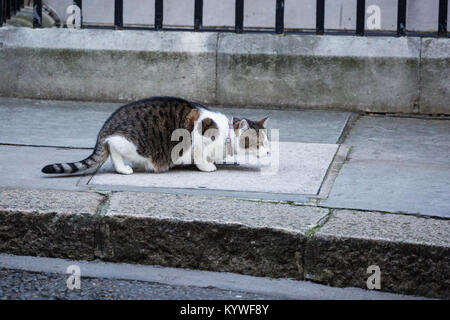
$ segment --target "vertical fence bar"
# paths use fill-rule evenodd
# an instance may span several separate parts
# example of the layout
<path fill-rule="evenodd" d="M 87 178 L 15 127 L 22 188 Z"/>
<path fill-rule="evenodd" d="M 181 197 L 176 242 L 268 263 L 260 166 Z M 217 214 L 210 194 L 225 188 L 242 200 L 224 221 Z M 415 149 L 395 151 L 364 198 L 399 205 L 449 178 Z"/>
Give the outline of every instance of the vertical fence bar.
<path fill-rule="evenodd" d="M 20 11 L 21 5 L 21 1 L 20 0 L 16 0 L 16 10 L 17 12 Z"/>
<path fill-rule="evenodd" d="M 11 4 L 10 3 L 11 7 L 11 16 L 15 16 L 16 12 L 16 5 L 15 0 L 10 0 Z"/>
<path fill-rule="evenodd" d="M 123 28 L 123 0 L 115 0 L 114 5 L 114 26 L 116 30 L 124 29 Z"/>
<path fill-rule="evenodd" d="M 398 5 L 397 24 L 397 36 L 405 36 L 406 34 L 406 13 L 407 1 L 405 0 L 398 0 Z"/>
<path fill-rule="evenodd" d="M 3 6 L 4 2 L 3 4 L 3 0 L 0 0 L 0 27 L 4 26 L 3 25 L 3 12 L 4 14 Z"/>
<path fill-rule="evenodd" d="M 244 0 L 236 0 L 235 5 L 235 32 L 238 33 L 243 33 L 244 9 Z"/>
<path fill-rule="evenodd" d="M 11 0 L 5 0 L 5 22 L 6 20 L 11 18 Z"/>
<path fill-rule="evenodd" d="M 365 20 L 365 9 L 366 5 L 365 4 L 365 0 L 357 0 L 356 19 L 356 35 L 359 36 L 364 36 Z"/>
<path fill-rule="evenodd" d="M 447 18 L 448 8 L 448 0 L 440 0 L 439 3 L 439 15 L 438 22 L 439 20 L 438 29 L 438 36 L 446 37 L 447 35 L 447 22 L 448 16 Z"/>
<path fill-rule="evenodd" d="M 25 4 L 25 0 L 21 0 L 20 3 L 20 7 L 23 8 L 24 8 Z"/>
<path fill-rule="evenodd" d="M 319 35 L 323 35 L 324 33 L 324 25 L 325 5 L 325 0 L 317 0 L 316 3 L 316 34 Z"/>
<path fill-rule="evenodd" d="M 162 30 L 163 26 L 163 0 L 155 0 L 155 29 L 158 30 Z"/>
<path fill-rule="evenodd" d="M 203 20 L 203 0 L 195 0 L 194 17 L 194 30 L 197 31 L 202 30 L 203 24 L 202 26 Z"/>
<path fill-rule="evenodd" d="M 275 25 L 276 33 L 278 34 L 282 34 L 284 31 L 284 9 L 285 1 L 283 0 L 277 0 L 276 3 L 276 20 Z"/>
<path fill-rule="evenodd" d="M 34 0 L 33 5 L 33 28 L 41 28 L 42 26 L 42 0 Z"/>
<path fill-rule="evenodd" d="M 80 28 L 84 27 L 83 26 L 83 17 L 82 4 L 82 0 L 74 0 L 73 3 L 75 5 L 79 7 L 80 11 Z"/>

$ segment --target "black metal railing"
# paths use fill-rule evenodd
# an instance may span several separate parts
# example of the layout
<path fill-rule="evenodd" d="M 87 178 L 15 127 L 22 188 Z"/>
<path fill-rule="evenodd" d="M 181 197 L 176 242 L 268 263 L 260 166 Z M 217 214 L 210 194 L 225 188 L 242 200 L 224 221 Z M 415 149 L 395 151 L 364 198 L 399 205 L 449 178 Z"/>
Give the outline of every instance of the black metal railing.
<path fill-rule="evenodd" d="M 24 0 L 0 0 L 0 27 L 2 26 L 5 21 L 9 19 L 13 16 L 23 8 L 24 8 Z"/>
<path fill-rule="evenodd" d="M 438 36 L 447 36 L 448 34 L 447 24 L 448 14 L 448 0 L 440 0 L 439 3 L 438 30 Z"/>
<path fill-rule="evenodd" d="M 275 25 L 272 31 L 265 30 L 246 30 L 244 27 L 244 0 L 235 0 L 235 21 L 234 32 L 238 33 L 249 32 L 274 32 L 278 34 L 289 33 L 314 33 L 318 35 L 329 34 L 353 34 L 358 36 L 371 35 L 422 36 L 431 36 L 448 37 L 447 23 L 448 7 L 448 0 L 439 0 L 438 31 L 433 33 L 408 32 L 406 28 L 406 20 L 407 0 L 397 0 L 397 28 L 396 32 L 377 31 L 371 31 L 365 30 L 365 20 L 366 0 L 357 0 L 356 11 L 356 23 L 355 30 L 349 31 L 337 31 L 325 29 L 325 0 L 316 0 L 316 25 L 315 32 L 310 30 L 285 30 L 284 22 L 285 6 L 285 0 L 276 0 L 275 11 Z M 163 0 L 155 0 L 155 15 L 154 28 L 125 27 L 123 21 L 123 0 L 114 0 L 114 29 L 144 29 L 165 30 L 163 23 Z M 24 0 L 0 0 L 0 26 L 24 6 Z M 203 23 L 203 0 L 195 0 L 194 11 L 193 15 L 194 25 L 192 29 L 166 29 L 170 30 L 211 31 L 231 31 L 227 29 L 222 29 L 204 28 Z M 36 28 L 42 27 L 42 0 L 33 0 L 33 7 L 34 11 L 33 26 Z M 82 18 L 82 0 L 74 0 L 72 3 L 80 8 L 81 16 L 80 27 L 93 28 L 100 26 L 88 25 L 84 25 Z"/>
<path fill-rule="evenodd" d="M 398 4 L 397 21 L 397 36 L 404 36 L 406 33 L 406 9 L 407 1 L 405 0 L 398 0 Z"/>
<path fill-rule="evenodd" d="M 194 30 L 197 31 L 201 31 L 203 28 L 203 0 L 195 0 L 194 9 Z"/>
<path fill-rule="evenodd" d="M 163 0 L 155 0 L 155 23 L 154 23 L 156 31 L 157 30 L 162 30 L 163 28 Z"/>
<path fill-rule="evenodd" d="M 325 26 L 325 0 L 317 0 L 316 3 L 316 34 L 319 35 L 323 35 L 325 31 L 324 24 Z"/>
<path fill-rule="evenodd" d="M 238 33 L 243 33 L 244 29 L 243 20 L 244 22 L 244 0 L 236 0 L 235 7 L 235 32 Z"/>
<path fill-rule="evenodd" d="M 123 0 L 115 0 L 114 7 L 114 25 L 115 29 L 123 29 Z"/>

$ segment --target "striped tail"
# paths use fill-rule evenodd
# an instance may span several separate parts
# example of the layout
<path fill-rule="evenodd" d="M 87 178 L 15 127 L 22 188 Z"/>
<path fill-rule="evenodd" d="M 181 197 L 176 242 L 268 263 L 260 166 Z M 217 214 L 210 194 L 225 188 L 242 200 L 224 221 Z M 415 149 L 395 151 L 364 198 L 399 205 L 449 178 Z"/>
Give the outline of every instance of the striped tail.
<path fill-rule="evenodd" d="M 109 152 L 104 143 L 97 143 L 93 153 L 87 158 L 83 160 L 77 162 L 71 163 L 61 163 L 51 164 L 46 166 L 42 168 L 42 172 L 46 174 L 66 174 L 84 171 L 89 169 L 100 165 L 108 158 Z"/>

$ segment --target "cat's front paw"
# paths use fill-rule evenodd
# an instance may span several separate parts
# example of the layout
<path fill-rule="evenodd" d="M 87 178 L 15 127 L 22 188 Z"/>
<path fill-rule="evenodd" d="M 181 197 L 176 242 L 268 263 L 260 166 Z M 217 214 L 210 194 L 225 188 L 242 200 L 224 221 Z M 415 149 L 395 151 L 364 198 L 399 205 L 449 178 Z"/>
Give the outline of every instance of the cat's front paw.
<path fill-rule="evenodd" d="M 128 175 L 132 174 L 133 173 L 133 169 L 129 166 L 124 166 L 118 169 L 116 169 L 116 172 L 121 174 Z"/>
<path fill-rule="evenodd" d="M 197 167 L 200 171 L 207 172 L 211 172 L 216 171 L 217 168 L 216 167 L 213 163 L 208 163 L 204 164 L 198 164 Z"/>

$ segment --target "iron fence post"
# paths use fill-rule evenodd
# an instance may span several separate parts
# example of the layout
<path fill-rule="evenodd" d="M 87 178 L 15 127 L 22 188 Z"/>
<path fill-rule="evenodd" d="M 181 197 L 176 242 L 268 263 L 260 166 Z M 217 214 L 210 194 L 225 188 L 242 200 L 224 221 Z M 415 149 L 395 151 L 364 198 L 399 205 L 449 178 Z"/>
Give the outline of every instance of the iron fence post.
<path fill-rule="evenodd" d="M 0 27 L 4 26 L 3 25 L 3 13 L 4 15 L 3 6 L 3 0 L 0 0 Z"/>
<path fill-rule="evenodd" d="M 197 31 L 202 30 L 203 24 L 203 0 L 195 0 L 194 17 L 194 30 Z"/>
<path fill-rule="evenodd" d="M 359 36 L 364 36 L 364 32 L 365 26 L 364 27 L 365 21 L 365 0 L 357 0 L 356 20 L 356 35 Z"/>
<path fill-rule="evenodd" d="M 316 3 L 316 34 L 319 35 L 323 35 L 324 33 L 324 24 L 325 4 L 325 0 L 317 0 Z"/>
<path fill-rule="evenodd" d="M 448 12 L 448 0 L 440 0 L 439 3 L 439 16 L 438 21 L 439 19 L 438 30 L 438 36 L 443 37 L 447 37 L 447 22 L 448 16 L 447 18 Z"/>
<path fill-rule="evenodd" d="M 78 7 L 80 10 L 80 28 L 84 27 L 83 26 L 83 17 L 82 4 L 82 0 L 75 0 L 73 1 L 74 5 L 78 6 Z"/>
<path fill-rule="evenodd" d="M 406 11 L 407 1 L 405 0 L 398 0 L 398 5 L 397 24 L 397 36 L 405 36 L 406 34 Z"/>
<path fill-rule="evenodd" d="M 283 0 L 277 0 L 276 3 L 276 27 L 275 25 L 276 32 L 277 34 L 281 34 L 284 33 L 284 9 L 285 1 Z"/>
<path fill-rule="evenodd" d="M 123 29 L 123 0 L 115 0 L 114 5 L 114 26 L 116 30 L 120 30 Z"/>
<path fill-rule="evenodd" d="M 158 30 L 162 30 L 163 26 L 163 0 L 155 0 L 155 29 Z"/>
<path fill-rule="evenodd" d="M 244 8 L 244 0 L 236 0 L 235 5 L 235 32 L 238 33 L 243 33 Z"/>
<path fill-rule="evenodd" d="M 11 0 L 5 0 L 5 21 L 11 18 Z"/>

